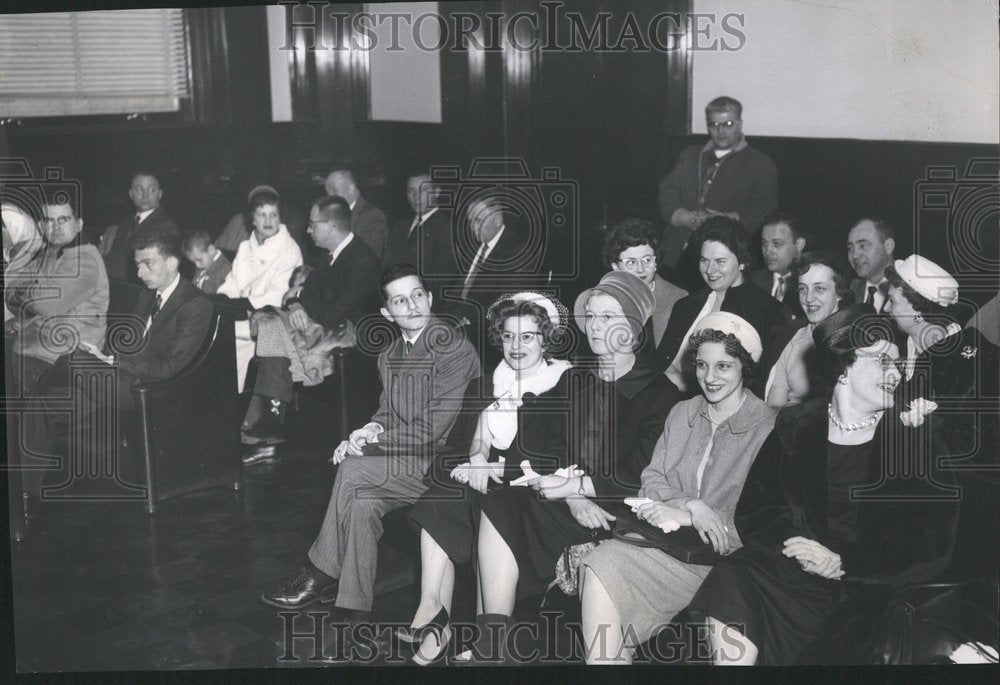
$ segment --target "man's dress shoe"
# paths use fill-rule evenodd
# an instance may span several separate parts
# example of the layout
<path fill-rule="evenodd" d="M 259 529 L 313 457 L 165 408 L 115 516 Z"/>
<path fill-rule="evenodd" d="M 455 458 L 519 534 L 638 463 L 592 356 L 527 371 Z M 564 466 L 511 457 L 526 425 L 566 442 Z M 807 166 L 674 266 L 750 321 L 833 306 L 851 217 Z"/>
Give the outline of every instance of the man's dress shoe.
<path fill-rule="evenodd" d="M 298 609 L 307 607 L 317 602 L 330 602 L 335 599 L 338 586 L 338 580 L 324 576 L 317 571 L 307 568 L 302 568 L 299 574 L 287 582 L 275 592 L 266 592 L 261 594 L 261 601 L 268 605 L 282 609 Z"/>

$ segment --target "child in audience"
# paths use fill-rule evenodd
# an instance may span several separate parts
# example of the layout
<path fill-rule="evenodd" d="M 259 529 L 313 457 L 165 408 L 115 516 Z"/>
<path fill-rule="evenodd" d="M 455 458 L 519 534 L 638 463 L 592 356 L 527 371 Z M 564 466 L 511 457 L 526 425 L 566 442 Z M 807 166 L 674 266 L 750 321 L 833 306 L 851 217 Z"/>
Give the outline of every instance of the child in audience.
<path fill-rule="evenodd" d="M 211 238 L 207 232 L 200 230 L 187 234 L 184 239 L 183 248 L 185 257 L 194 264 L 197 270 L 192 279 L 194 285 L 207 294 L 215 294 L 233 267 L 231 262 L 212 242 Z"/>

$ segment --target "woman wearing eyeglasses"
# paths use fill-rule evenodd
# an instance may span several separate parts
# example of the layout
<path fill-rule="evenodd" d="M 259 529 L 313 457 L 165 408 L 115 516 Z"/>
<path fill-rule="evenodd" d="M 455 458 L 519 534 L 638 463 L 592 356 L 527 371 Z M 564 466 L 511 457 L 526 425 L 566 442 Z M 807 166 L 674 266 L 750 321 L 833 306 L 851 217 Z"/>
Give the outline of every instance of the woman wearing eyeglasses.
<path fill-rule="evenodd" d="M 781 304 L 765 292 L 751 283 L 744 273 L 751 261 L 748 232 L 740 222 L 725 216 L 712 216 L 692 236 L 691 240 L 700 246 L 699 270 L 706 287 L 687 296 L 675 304 L 662 339 L 656 353 L 656 364 L 682 393 L 696 386 L 690 373 L 685 371 L 683 362 L 686 343 L 698 322 L 707 315 L 719 311 L 735 314 L 750 323 L 764 341 L 768 340 L 772 329 L 784 322 Z"/>
<path fill-rule="evenodd" d="M 605 241 L 602 250 L 602 256 L 606 266 L 615 271 L 626 271 L 636 276 L 651 289 L 654 299 L 653 311 L 643 330 L 643 337 L 639 352 L 652 357 L 664 334 L 674 304 L 689 293 L 660 277 L 657 272 L 657 252 L 660 242 L 658 231 L 648 220 L 629 218 L 612 225 L 606 229 Z"/>
<path fill-rule="evenodd" d="M 568 316 L 563 305 L 546 296 L 529 291 L 502 296 L 487 312 L 489 339 L 504 355 L 492 375 L 492 398 L 480 403 L 475 399 L 480 381 L 472 381 L 463 413 L 448 439 L 449 444 L 465 451 L 465 460 L 449 471 L 450 461 L 444 457 L 434 464 L 431 478 L 435 484 L 415 504 L 408 515 L 421 529 L 421 600 L 409 628 L 396 633 L 401 639 L 418 645 L 412 662 L 426 666 L 442 654 L 450 638 L 450 611 L 455 579 L 455 565 L 469 562 L 473 550 L 479 495 L 522 475 L 520 463 L 528 458 L 534 468 L 545 470 L 545 456 L 552 462 L 565 450 L 565 419 L 568 408 L 570 362 L 552 358 L 552 351 L 560 344 Z M 449 479 L 469 487 L 465 488 L 447 484 Z M 479 418 L 472 424 L 470 405 Z"/>
<path fill-rule="evenodd" d="M 745 546 L 716 563 L 688 607 L 689 614 L 708 623 L 714 663 L 778 665 L 831 662 L 831 653 L 846 659 L 866 658 L 856 650 L 869 638 L 895 588 L 936 578 L 949 565 L 957 520 L 957 501 L 949 495 L 948 476 L 933 469 L 927 474 L 914 469 L 924 442 L 901 423 L 892 408 L 900 375 L 893 327 L 867 305 L 850 305 L 829 316 L 814 329 L 813 336 L 823 375 L 818 397 L 780 412 L 773 432 L 754 461 L 736 509 L 736 528 Z"/>
<path fill-rule="evenodd" d="M 457 662 L 475 661 L 517 663 L 530 655 L 519 646 L 526 631 L 514 631 L 511 617 L 516 600 L 543 593 L 556 577 L 556 564 L 568 547 L 597 541 L 610 536 L 610 523 L 616 518 L 606 508 L 637 491 L 641 473 L 650 460 L 665 419 L 676 399 L 668 381 L 637 350 L 643 327 L 653 307 L 653 294 L 635 275 L 622 271 L 612 271 L 576 299 L 574 316 L 597 360 L 596 371 L 570 375 L 576 387 L 566 425 L 566 449 L 557 465 L 572 472 L 554 473 L 551 468 L 534 470 L 544 474 L 527 480 L 527 488 L 513 487 L 498 489 L 481 498 L 477 542 L 477 572 L 480 591 L 477 622 L 479 641 L 473 650 L 456 658 Z M 499 654 L 491 637 L 499 633 Z"/>

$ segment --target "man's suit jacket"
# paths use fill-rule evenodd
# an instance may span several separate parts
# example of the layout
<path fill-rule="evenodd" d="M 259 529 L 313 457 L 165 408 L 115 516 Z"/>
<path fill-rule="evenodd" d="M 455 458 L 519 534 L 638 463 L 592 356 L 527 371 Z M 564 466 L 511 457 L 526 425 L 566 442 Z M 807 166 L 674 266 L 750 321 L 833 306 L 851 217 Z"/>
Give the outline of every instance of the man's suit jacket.
<path fill-rule="evenodd" d="M 135 351 L 112 349 L 122 371 L 140 381 L 153 381 L 172 377 L 187 367 L 193 360 L 210 331 L 214 310 L 211 300 L 188 281 L 181 279 L 175 289 L 153 321 L 142 342 Z M 140 336 L 155 301 L 155 290 L 144 289 L 139 297 L 135 311 Z"/>
<path fill-rule="evenodd" d="M 801 308 L 798 295 L 798 279 L 794 270 L 786 280 L 784 295 L 781 301 L 783 313 L 786 321 L 792 321 L 804 318 L 804 313 Z M 773 286 L 773 273 L 765 268 L 753 270 L 749 278 L 751 282 L 770 296 Z"/>
<path fill-rule="evenodd" d="M 134 213 L 107 229 L 101 239 L 99 249 L 104 258 L 108 280 L 121 280 L 136 284 L 142 283 L 138 278 L 134 260 L 134 241 L 139 232 L 156 229 L 163 230 L 179 235 L 178 228 L 173 220 L 162 207 L 158 207 L 140 223 L 136 223 Z"/>
<path fill-rule="evenodd" d="M 226 256 L 220 252 L 216 260 L 206 269 L 204 273 L 200 271 L 195 273 L 192 282 L 197 282 L 202 275 L 206 276 L 205 280 L 200 284 L 199 289 L 206 294 L 215 294 L 230 272 L 232 268 L 232 263 Z"/>
<path fill-rule="evenodd" d="M 333 264 L 329 264 L 329 257 L 309 274 L 299 297 L 300 302 L 311 319 L 329 330 L 335 330 L 349 320 L 357 322 L 365 315 L 376 311 L 378 302 L 378 285 L 380 276 L 377 257 L 364 242 L 355 236 L 339 255 Z"/>
<path fill-rule="evenodd" d="M 404 353 L 404 340 L 399 336 L 378 357 L 378 368 L 383 388 L 378 408 L 370 420 L 381 425 L 386 432 L 379 435 L 378 442 L 390 449 L 416 449 L 424 446 L 443 447 L 454 424 L 469 382 L 480 374 L 480 364 L 475 350 L 465 338 L 433 316 L 408 354 Z"/>
<path fill-rule="evenodd" d="M 507 221 L 503 232 L 492 250 L 479 266 L 468 283 L 468 296 L 462 301 L 461 294 L 466 287 L 466 278 L 482 244 L 466 250 L 454 250 L 448 255 L 454 275 L 448 282 L 448 299 L 438 304 L 444 311 L 466 317 L 474 324 L 484 320 L 485 312 L 501 294 L 518 288 L 523 282 L 523 276 L 537 273 L 542 250 L 527 250 L 528 235 L 526 229 L 517 222 Z M 459 244 L 456 239 L 452 244 Z"/>
<path fill-rule="evenodd" d="M 351 228 L 355 235 L 365 242 L 376 256 L 381 256 L 389 235 L 388 224 L 385 214 L 376 206 L 359 196 L 352 211 Z"/>
<path fill-rule="evenodd" d="M 394 225 L 381 255 L 381 264 L 383 268 L 406 263 L 416 266 L 422 275 L 447 275 L 447 267 L 441 265 L 442 253 L 447 256 L 451 254 L 451 220 L 453 213 L 449 210 L 439 209 L 411 231 L 413 217 L 397 221 Z M 443 269 L 446 274 L 440 274 Z"/>

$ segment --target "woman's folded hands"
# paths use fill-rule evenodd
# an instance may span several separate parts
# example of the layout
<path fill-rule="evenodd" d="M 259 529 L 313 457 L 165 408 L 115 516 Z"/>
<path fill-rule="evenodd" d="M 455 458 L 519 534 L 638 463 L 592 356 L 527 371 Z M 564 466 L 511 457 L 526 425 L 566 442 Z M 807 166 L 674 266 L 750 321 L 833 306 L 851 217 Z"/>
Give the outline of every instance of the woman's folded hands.
<path fill-rule="evenodd" d="M 841 557 L 818 542 L 801 536 L 795 536 L 784 541 L 784 546 L 782 553 L 787 557 L 796 559 L 805 571 L 829 579 L 839 579 L 846 574 L 841 567 Z"/>

